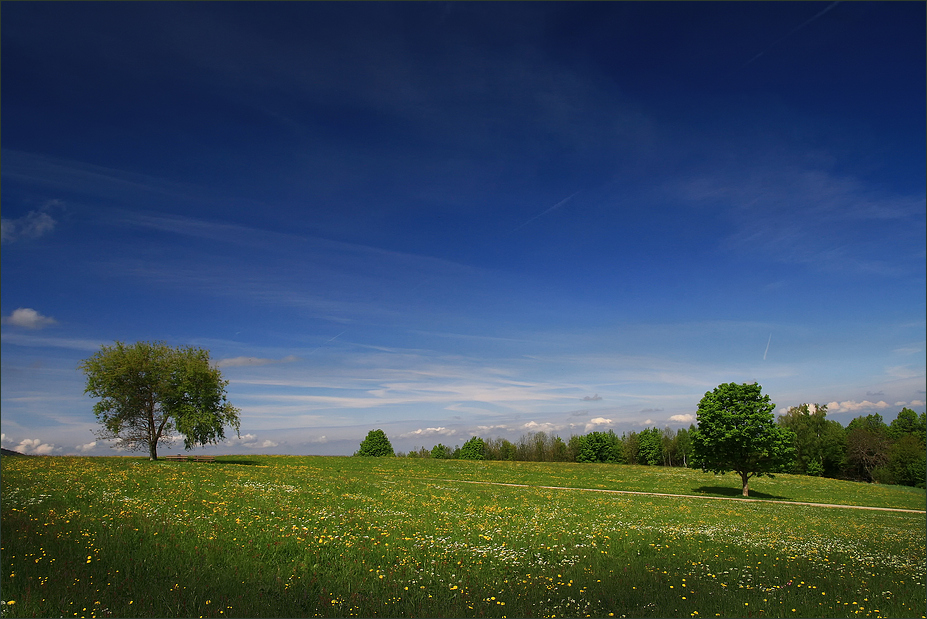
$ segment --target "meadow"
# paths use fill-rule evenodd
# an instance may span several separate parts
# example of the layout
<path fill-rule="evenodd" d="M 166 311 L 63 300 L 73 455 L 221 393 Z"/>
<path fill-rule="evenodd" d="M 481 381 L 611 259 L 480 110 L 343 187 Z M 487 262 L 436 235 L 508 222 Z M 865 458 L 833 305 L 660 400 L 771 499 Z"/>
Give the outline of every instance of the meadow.
<path fill-rule="evenodd" d="M 1 593 L 3 617 L 293 617 L 297 616 L 564 617 L 925 617 L 925 491 L 786 475 L 751 480 L 752 502 L 740 498 L 739 478 L 683 469 L 641 466 L 334 457 L 219 457 L 215 463 L 152 462 L 139 458 L 2 457 Z M 913 511 L 865 510 L 804 505 L 799 502 L 857 505 Z M 601 492 L 595 489 L 692 495 L 681 497 Z"/>

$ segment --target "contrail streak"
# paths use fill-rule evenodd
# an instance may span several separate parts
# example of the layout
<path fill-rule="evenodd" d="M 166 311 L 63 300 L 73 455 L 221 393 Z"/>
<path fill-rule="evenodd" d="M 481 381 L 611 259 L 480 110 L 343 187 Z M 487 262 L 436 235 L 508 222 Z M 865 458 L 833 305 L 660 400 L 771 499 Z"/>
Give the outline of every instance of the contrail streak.
<path fill-rule="evenodd" d="M 764 352 L 763 360 L 765 361 L 767 357 L 767 352 L 768 354 L 769 347 L 771 340 L 771 332 L 768 340 L 766 349 Z"/>
<path fill-rule="evenodd" d="M 348 331 L 345 330 L 333 337 L 326 341 L 323 345 L 328 343 L 336 339 Z"/>
<path fill-rule="evenodd" d="M 348 331 L 345 330 L 333 337 L 328 340 L 314 349 L 309 353 L 307 354 L 312 354 L 327 344 L 336 339 Z"/>
<path fill-rule="evenodd" d="M 742 67 L 743 68 L 747 66 L 762 56 L 768 51 L 778 44 L 834 8 L 841 2 L 838 0 L 833 2 L 825 8 L 798 26 L 794 28 L 784 36 L 777 40 L 755 56 L 746 62 Z"/>
<path fill-rule="evenodd" d="M 513 230 L 513 232 L 517 231 L 538 218 L 558 208 L 570 200 L 577 195 L 581 191 L 578 191 L 573 194 L 562 200 L 556 204 L 535 216 L 518 226 Z"/>

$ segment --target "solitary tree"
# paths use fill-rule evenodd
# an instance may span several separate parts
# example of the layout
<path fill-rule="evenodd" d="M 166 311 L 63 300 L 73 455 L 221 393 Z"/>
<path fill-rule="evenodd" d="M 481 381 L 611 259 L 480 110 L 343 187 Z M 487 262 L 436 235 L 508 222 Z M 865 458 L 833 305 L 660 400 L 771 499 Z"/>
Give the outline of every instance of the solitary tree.
<path fill-rule="evenodd" d="M 187 450 L 197 445 L 216 443 L 225 438 L 224 428 L 227 424 L 238 432 L 240 426 L 239 411 L 227 401 L 225 389 L 229 382 L 222 379 L 220 371 L 211 365 L 208 351 L 191 347 L 173 348 L 162 342 L 138 342 L 132 345 L 117 342 L 112 346 L 106 346 L 78 366 L 87 376 L 86 393 L 101 400 L 92 407 L 103 428 L 96 434 L 101 440 L 117 439 L 118 446 L 133 450 L 148 449 L 150 460 L 157 460 L 157 445 L 173 442 L 176 433 L 181 433 Z"/>
<path fill-rule="evenodd" d="M 359 451 L 354 455 L 361 456 L 370 456 L 374 457 L 393 456 L 395 455 L 393 448 L 386 434 L 380 429 L 370 431 L 365 439 L 361 442 Z"/>
<path fill-rule="evenodd" d="M 762 394 L 761 385 L 728 383 L 720 385 L 711 392 L 707 392 L 698 405 L 698 428 L 690 434 L 693 448 L 693 462 L 704 470 L 720 474 L 733 471 L 741 476 L 744 497 L 749 496 L 749 479 L 754 476 L 762 476 L 779 471 L 790 463 L 792 458 L 794 436 L 792 432 L 776 424 L 773 415 L 775 405 L 769 401 L 769 396 Z"/>

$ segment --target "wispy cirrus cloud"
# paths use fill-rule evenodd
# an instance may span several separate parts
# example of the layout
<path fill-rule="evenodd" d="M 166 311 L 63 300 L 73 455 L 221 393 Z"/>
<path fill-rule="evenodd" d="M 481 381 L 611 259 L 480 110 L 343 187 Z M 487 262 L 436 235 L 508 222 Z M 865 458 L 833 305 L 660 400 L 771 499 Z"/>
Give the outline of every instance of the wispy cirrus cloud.
<path fill-rule="evenodd" d="M 12 242 L 39 238 L 54 229 L 57 222 L 48 213 L 41 211 L 31 211 L 21 217 L 14 219 L 0 218 L 0 239 L 4 242 Z"/>
<path fill-rule="evenodd" d="M 870 186 L 851 176 L 839 176 L 823 170 L 779 162 L 753 164 L 721 165 L 710 173 L 692 175 L 688 180 L 669 185 L 673 194 L 695 203 L 725 207 L 736 229 L 721 243 L 723 248 L 740 251 L 762 250 L 778 261 L 809 264 L 824 270 L 855 271 L 872 274 L 889 275 L 898 274 L 898 260 L 888 262 L 881 254 L 882 244 L 874 244 L 867 232 L 876 226 L 888 226 L 898 234 L 911 234 L 903 222 L 912 222 L 923 215 L 924 195 L 893 194 Z M 867 221 L 871 226 L 860 226 Z"/>
<path fill-rule="evenodd" d="M 174 199 L 196 197 L 214 199 L 208 192 L 186 184 L 170 181 L 156 177 L 42 154 L 3 148 L 3 175 L 5 179 L 59 191 L 75 192 L 96 197 L 123 198 L 130 196 L 137 198 L 141 195 L 167 196 Z"/>
<path fill-rule="evenodd" d="M 307 235 L 273 231 L 245 225 L 173 215 L 121 212 L 113 215 L 111 224 L 157 233 L 164 242 L 185 244 L 189 238 L 203 239 L 215 244 L 215 252 L 195 265 L 168 253 L 145 259 L 122 259 L 107 266 L 109 272 L 171 288 L 196 289 L 215 296 L 236 298 L 250 304 L 309 311 L 313 317 L 346 324 L 375 317 L 392 321 L 404 320 L 413 301 L 428 305 L 435 291 L 455 295 L 472 286 L 485 287 L 500 277 L 491 271 L 439 258 Z M 255 251 L 261 255 L 261 262 L 254 261 Z"/>
<path fill-rule="evenodd" d="M 44 337 L 31 335 L 24 333 L 8 333 L 4 332 L 0 337 L 3 343 L 29 347 L 43 347 L 60 348 L 85 351 L 95 351 L 100 349 L 101 342 L 97 340 L 93 340 L 73 338 Z"/>
<path fill-rule="evenodd" d="M 289 355 L 280 359 L 260 358 L 257 357 L 243 356 L 218 360 L 215 364 L 219 368 L 228 367 L 238 367 L 261 366 L 275 364 L 292 363 L 302 360 L 299 356 Z"/>

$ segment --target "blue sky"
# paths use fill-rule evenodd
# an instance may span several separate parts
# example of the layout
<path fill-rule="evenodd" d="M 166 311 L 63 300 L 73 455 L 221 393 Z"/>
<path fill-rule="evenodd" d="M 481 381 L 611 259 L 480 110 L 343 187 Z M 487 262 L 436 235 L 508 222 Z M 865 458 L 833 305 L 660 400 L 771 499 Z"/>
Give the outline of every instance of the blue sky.
<path fill-rule="evenodd" d="M 351 454 L 370 429 L 383 428 L 397 450 L 462 443 L 470 436 L 517 438 L 534 430 L 567 436 L 595 430 L 689 427 L 701 396 L 722 382 L 758 381 L 781 410 L 804 402 L 830 404 L 829 416 L 842 422 L 875 411 L 892 420 L 903 405 L 925 411 L 925 7 L 923 3 L 4 3 L 2 9 L 2 446 L 32 453 L 118 454 L 94 435 L 96 424 L 77 364 L 105 343 L 150 340 L 208 348 L 229 381 L 230 400 L 241 409 L 241 437 L 202 451 L 225 453 Z"/>

